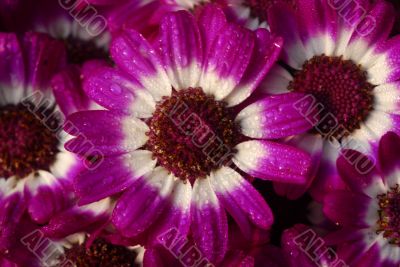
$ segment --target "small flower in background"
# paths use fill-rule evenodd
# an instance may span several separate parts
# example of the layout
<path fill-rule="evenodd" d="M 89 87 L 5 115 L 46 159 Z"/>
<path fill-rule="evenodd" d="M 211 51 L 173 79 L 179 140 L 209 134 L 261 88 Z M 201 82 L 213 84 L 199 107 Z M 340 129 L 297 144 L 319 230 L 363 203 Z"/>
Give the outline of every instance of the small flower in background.
<path fill-rule="evenodd" d="M 121 266 L 128 267 L 139 266 L 136 259 L 140 250 L 137 248 L 114 245 L 101 236 L 107 224 L 107 216 L 105 210 L 109 208 L 109 200 L 81 208 L 75 207 L 82 210 L 80 214 L 72 212 L 72 210 L 56 213 L 51 222 L 44 227 L 32 221 L 29 215 L 23 207 L 23 201 L 20 201 L 18 206 L 13 206 L 19 217 L 12 217 L 12 225 L 5 227 L 8 231 L 1 235 L 1 245 L 0 262 L 9 265 L 0 265 L 13 267 L 22 266 L 42 267 L 46 266 L 50 267 L 69 266 Z M 12 204 L 9 200 L 8 204 Z M 61 221 L 61 225 L 57 224 Z M 84 233 L 92 233 L 88 235 Z M 11 211 L 11 208 L 6 211 Z M 50 232 L 47 230 L 51 228 Z"/>
<path fill-rule="evenodd" d="M 346 182 L 347 189 L 330 191 L 324 198 L 324 212 L 328 218 L 339 225 L 341 229 L 327 236 L 327 242 L 336 246 L 338 255 L 350 266 L 398 266 L 400 262 L 400 213 L 399 209 L 400 193 L 400 137 L 392 131 L 383 136 L 379 144 L 378 165 L 366 174 L 361 175 L 357 166 L 353 166 L 342 156 L 338 159 L 337 166 L 342 179 Z M 356 157 L 363 157 L 361 165 L 373 165 L 370 159 L 356 151 L 350 150 L 346 154 Z"/>
<path fill-rule="evenodd" d="M 394 0 L 360 0 L 338 1 L 312 0 L 83 0 L 50 1 L 5 0 L 0 2 L 0 147 L 0 267 L 93 266 L 263 266 L 274 267 L 349 266 L 394 267 L 400 264 L 399 201 L 399 155 L 400 148 L 398 64 L 399 2 Z"/>
<path fill-rule="evenodd" d="M 88 60 L 109 60 L 108 49 L 110 38 L 105 15 L 106 11 L 96 9 L 86 1 L 62 1 L 40 0 L 31 15 L 31 29 L 48 34 L 54 38 L 63 41 L 66 47 L 68 63 L 81 65 Z"/>
<path fill-rule="evenodd" d="M 294 8 L 284 3 L 277 4 L 269 9 L 269 23 L 273 33 L 283 36 L 284 40 L 282 59 L 289 71 L 277 64 L 260 86 L 262 93 L 275 94 L 291 92 L 298 92 L 309 94 L 304 100 L 311 100 L 313 104 L 298 110 L 305 115 L 315 112 L 320 116 L 312 120 L 316 125 L 313 131 L 302 137 L 295 137 L 290 142 L 308 150 L 315 156 L 314 166 L 320 166 L 315 173 L 318 178 L 312 187 L 310 192 L 320 202 L 326 189 L 344 186 L 334 166 L 342 148 L 349 148 L 372 154 L 376 151 L 379 138 L 390 130 L 399 131 L 399 85 L 398 38 L 389 38 L 395 17 L 393 7 L 385 1 L 376 1 L 372 4 L 362 0 L 352 14 L 344 12 L 352 8 L 351 2 L 347 4 L 325 1 L 297 0 Z M 308 187 L 300 186 L 295 187 L 276 184 L 277 190 L 284 194 L 292 195 L 296 189 L 293 199 L 305 192 Z"/>
<path fill-rule="evenodd" d="M 22 262 L 20 266 L 27 266 L 31 255 L 24 251 L 19 254 L 21 231 L 26 231 L 46 225 L 46 233 L 50 235 L 73 234 L 77 229 L 88 230 L 107 223 L 110 200 L 105 199 L 98 203 L 77 207 L 72 187 L 72 179 L 85 165 L 84 160 L 65 150 L 64 143 L 70 138 L 62 129 L 65 117 L 68 113 L 62 113 L 60 108 L 73 113 L 81 108 L 90 108 L 90 101 L 78 90 L 58 92 L 57 96 L 54 95 L 50 84 L 53 74 L 65 67 L 65 52 L 63 44 L 43 34 L 37 33 L 27 33 L 21 36 L 10 33 L 0 33 L 1 60 L 0 71 L 1 75 L 0 100 L 0 199 L 0 244 L 0 254 L 3 261 Z"/>
<path fill-rule="evenodd" d="M 2 3 L 1 10 L 4 14 L 0 13 L 0 23 L 2 20 L 6 31 L 12 32 L 23 33 L 29 31 L 41 32 L 47 34 L 56 39 L 64 42 L 66 48 L 68 63 L 81 65 L 87 60 L 109 60 L 108 47 L 110 39 L 110 35 L 107 27 L 106 14 L 109 9 L 105 8 L 96 8 L 87 1 L 63 1 L 41 0 L 34 2 L 19 0 Z M 16 18 L 24 18 L 17 21 Z M 9 17 L 12 18 L 11 22 Z"/>
<path fill-rule="evenodd" d="M 40 186 L 54 186 L 65 179 L 71 176 L 80 169 L 80 161 L 72 154 L 66 151 L 63 146 L 67 139 L 66 133 L 59 130 L 62 126 L 61 114 L 58 110 L 57 103 L 51 90 L 50 81 L 51 76 L 65 64 L 65 53 L 62 44 L 42 34 L 28 33 L 19 38 L 14 34 L 1 33 L 0 37 L 1 53 L 1 75 L 0 130 L 1 143 L 0 148 L 0 178 L 7 180 L 7 184 L 13 184 L 13 188 L 17 188 L 33 193 L 37 193 Z"/>
<path fill-rule="evenodd" d="M 21 241 L 31 253 L 36 256 L 35 262 L 40 266 L 48 266 L 52 267 L 67 266 L 114 266 L 129 267 L 140 266 L 138 255 L 141 252 L 139 247 L 132 247 L 113 244 L 103 237 L 99 231 L 89 235 L 79 231 L 83 229 L 87 231 L 89 228 L 81 228 L 74 233 L 63 238 L 47 238 L 45 234 L 39 229 L 24 236 Z M 40 249 L 44 247 L 43 243 L 47 245 L 46 251 Z"/>
<path fill-rule="evenodd" d="M 275 139 L 303 132 L 311 128 L 311 124 L 291 106 L 304 95 L 295 93 L 265 98 L 243 109 L 235 111 L 234 107 L 251 95 L 258 83 L 273 64 L 280 51 L 281 39 L 271 35 L 264 28 L 253 32 L 227 22 L 221 9 L 214 6 L 206 6 L 196 18 L 186 11 L 171 13 L 163 18 L 161 25 L 161 34 L 153 46 L 134 31 L 127 31 L 115 38 L 111 45 L 111 55 L 117 67 L 99 69 L 85 80 L 85 90 L 99 104 L 109 110 L 73 113 L 69 118 L 96 146 L 105 155 L 104 162 L 97 169 L 85 171 L 75 178 L 76 191 L 82 204 L 93 202 L 108 196 L 120 193 L 113 214 L 113 222 L 122 235 L 151 244 L 157 242 L 156 237 L 167 229 L 175 227 L 184 237 L 191 230 L 194 242 L 207 259 L 213 262 L 221 262 L 227 249 L 227 223 L 226 210 L 238 223 L 245 234 L 250 235 L 252 226 L 267 230 L 273 220 L 270 209 L 249 182 L 242 178 L 242 172 L 264 179 L 304 184 L 310 165 L 309 156 L 301 150 L 264 139 Z M 82 140 L 78 138 L 70 141 L 65 147 L 74 146 Z"/>

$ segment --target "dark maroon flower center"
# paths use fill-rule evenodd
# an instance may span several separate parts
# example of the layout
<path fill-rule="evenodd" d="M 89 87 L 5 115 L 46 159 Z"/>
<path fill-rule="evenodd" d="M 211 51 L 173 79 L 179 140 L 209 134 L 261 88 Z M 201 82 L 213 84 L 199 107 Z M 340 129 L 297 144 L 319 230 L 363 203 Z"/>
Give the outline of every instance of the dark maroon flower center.
<path fill-rule="evenodd" d="M 53 131 L 47 128 L 34 114 L 30 112 L 26 106 L 20 104 L 16 105 L 9 105 L 0 107 L 0 177 L 7 178 L 14 175 L 20 178 L 40 169 L 49 170 L 50 165 L 54 162 L 58 149 L 58 141 Z"/>
<path fill-rule="evenodd" d="M 188 179 L 192 181 L 197 178 L 204 177 L 209 174 L 211 170 L 216 169 L 230 160 L 234 152 L 233 147 L 238 143 L 240 135 L 234 122 L 234 118 L 230 109 L 226 107 L 226 102 L 217 101 L 211 96 L 206 95 L 201 88 L 191 88 L 184 90 L 174 91 L 171 97 L 166 97 L 158 103 L 152 118 L 149 122 L 149 140 L 147 144 L 149 150 L 152 151 L 159 164 L 171 172 L 177 177 L 183 180 Z"/>
<path fill-rule="evenodd" d="M 97 45 L 94 40 L 83 40 L 69 36 L 65 41 L 66 46 L 67 50 L 68 62 L 75 64 L 81 64 L 86 61 L 92 59 L 99 59 L 110 60 L 109 56 L 106 50 L 102 47 Z"/>
<path fill-rule="evenodd" d="M 398 246 L 400 246 L 400 188 L 398 184 L 388 192 L 386 194 L 378 195 L 377 199 L 378 198 L 380 210 L 378 211 L 379 215 L 378 227 L 377 234 L 383 233 L 384 238 L 386 238 L 389 242 L 391 244 Z"/>
<path fill-rule="evenodd" d="M 367 74 L 362 70 L 361 66 L 357 65 L 351 60 L 344 60 L 340 57 L 330 57 L 324 55 L 320 56 L 316 56 L 304 63 L 302 70 L 296 73 L 293 80 L 289 85 L 289 90 L 309 94 L 315 97 L 316 102 L 322 106 L 315 106 L 321 119 L 315 130 L 325 136 L 329 135 L 336 138 L 347 136 L 355 130 L 360 128 L 361 123 L 365 121 L 373 107 L 374 98 L 372 92 L 374 86 L 367 81 Z M 338 123 L 332 123 L 332 116 L 336 121 Z"/>
<path fill-rule="evenodd" d="M 250 8 L 251 16 L 255 18 L 259 18 L 262 21 L 267 21 L 267 13 L 268 9 L 278 2 L 282 2 L 282 0 L 245 0 L 244 5 L 249 7 Z M 294 7 L 294 0 L 283 0 L 283 2 L 285 2 L 290 5 Z"/>
<path fill-rule="evenodd" d="M 74 263 L 78 267 L 117 267 L 130 267 L 139 266 L 134 262 L 137 256 L 136 252 L 123 246 L 114 245 L 109 243 L 102 239 L 98 239 L 93 242 L 89 248 L 87 248 L 85 243 L 79 245 L 77 244 L 66 250 L 64 254 L 65 258 L 66 259 Z"/>

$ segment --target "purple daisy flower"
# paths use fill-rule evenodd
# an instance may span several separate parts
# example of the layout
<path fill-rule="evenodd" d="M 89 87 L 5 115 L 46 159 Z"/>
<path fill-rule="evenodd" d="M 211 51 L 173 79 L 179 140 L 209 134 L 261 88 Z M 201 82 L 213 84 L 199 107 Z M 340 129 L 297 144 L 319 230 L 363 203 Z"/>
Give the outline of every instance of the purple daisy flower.
<path fill-rule="evenodd" d="M 46 240 L 53 252 L 50 256 L 40 251 L 31 251 L 36 255 L 43 255 L 43 257 L 39 257 L 35 260 L 38 266 L 48 266 L 52 267 L 65 266 L 117 266 L 130 267 L 139 266 L 141 258 L 137 258 L 138 254 L 144 249 L 138 246 L 134 247 L 116 244 L 113 243 L 104 236 L 108 234 L 108 229 L 104 228 L 105 224 L 103 219 L 104 213 L 102 215 L 93 217 L 91 226 L 84 224 L 75 223 L 74 231 L 64 236 L 63 235 L 67 233 L 61 228 L 57 229 L 59 236 L 55 238 L 55 235 L 49 236 L 45 228 L 41 228 L 40 231 L 34 231 L 27 235 L 22 239 L 23 243 L 31 248 L 40 248 L 44 246 L 37 246 L 42 242 L 41 238 Z M 110 206 L 101 204 L 90 208 L 94 211 L 107 210 Z M 63 220 L 70 220 L 73 216 L 63 218 Z M 87 221 L 81 220 L 85 223 Z"/>
<path fill-rule="evenodd" d="M 135 266 L 134 261 L 137 253 L 121 246 L 115 246 L 100 236 L 100 232 L 108 222 L 110 206 L 110 200 L 108 199 L 82 207 L 73 207 L 54 213 L 50 222 L 45 227 L 33 221 L 26 207 L 24 199 L 19 194 L 8 195 L 2 194 L 0 199 L 1 203 L 0 248 L 0 262 L 5 266 L 30 266 L 34 267 L 53 266 L 87 266 L 91 263 L 97 263 L 101 260 L 109 266 L 117 266 L 113 264 L 124 262 L 128 264 L 118 266 Z M 73 205 L 73 199 L 67 198 L 68 192 L 57 192 L 64 195 L 66 201 Z M 92 233 L 88 239 L 86 233 Z M 7 192 L 12 192 L 10 187 Z"/>
<path fill-rule="evenodd" d="M 130 267 L 136 267 L 141 266 L 138 257 L 138 249 L 136 248 L 117 245 L 112 244 L 103 238 L 99 237 L 94 240 L 90 239 L 82 233 L 73 235 L 58 241 L 52 241 L 52 246 L 58 249 L 58 253 L 54 255 L 52 261 L 47 261 L 45 266 L 53 267 L 66 266 L 107 266 Z"/>
<path fill-rule="evenodd" d="M 161 22 L 161 33 L 153 47 L 136 31 L 127 31 L 115 38 L 111 45 L 111 55 L 117 67 L 99 69 L 84 81 L 84 88 L 93 99 L 109 110 L 78 112 L 68 118 L 105 156 L 98 168 L 82 172 L 75 180 L 75 189 L 83 205 L 119 193 L 112 220 L 124 236 L 154 243 L 159 242 L 157 238 L 167 230 L 175 227 L 184 237 L 191 230 L 195 244 L 210 261 L 215 262 L 222 260 L 227 248 L 227 219 L 225 209 L 238 222 L 243 232 L 249 235 L 253 226 L 268 230 L 273 220 L 271 211 L 260 195 L 243 176 L 244 172 L 262 179 L 296 183 L 304 183 L 310 167 L 310 159 L 307 153 L 295 148 L 265 139 L 276 139 L 304 132 L 313 126 L 293 108 L 293 104 L 304 96 L 298 93 L 290 93 L 262 99 L 243 109 L 236 107 L 250 95 L 278 57 L 282 40 L 273 36 L 263 28 L 254 32 L 227 22 L 222 10 L 212 5 L 204 8 L 197 18 L 185 10 L 168 14 Z M 83 142 L 81 136 L 71 131 L 77 137 L 66 144 L 66 148 L 78 154 Z"/>
<path fill-rule="evenodd" d="M 298 110 L 307 116 L 311 111 L 319 114 L 311 121 L 317 124 L 312 133 L 293 141 L 301 147 L 308 147 L 315 155 L 322 154 L 322 160 L 318 175 L 321 185 L 312 190 L 316 198 L 322 200 L 324 189 L 343 186 L 333 167 L 342 147 L 370 153 L 377 149 L 379 138 L 388 131 L 399 131 L 400 122 L 399 111 L 399 71 L 400 64 L 398 56 L 400 46 L 398 37 L 389 38 L 395 17 L 393 7 L 387 2 L 379 0 L 372 4 L 365 0 L 346 2 L 341 1 L 297 0 L 294 8 L 280 2 L 269 9 L 269 21 L 272 32 L 282 36 L 285 40 L 282 59 L 292 72 L 292 74 L 280 66 L 275 66 L 261 87 L 263 92 L 270 94 L 284 93 L 290 91 L 308 94 L 305 100 L 312 100 L 312 104 Z"/>
<path fill-rule="evenodd" d="M 29 33 L 18 39 L 15 34 L 2 33 L 0 37 L 2 58 L 0 71 L 1 79 L 0 119 L 1 123 L 1 153 L 0 178 L 14 180 L 17 188 L 19 183 L 26 183 L 26 179 L 29 175 L 29 180 L 35 180 L 34 174 L 41 170 L 50 171 L 57 176 L 65 177 L 74 164 L 74 156 L 63 149 L 63 145 L 42 122 L 39 113 L 47 119 L 56 108 L 55 102 L 49 83 L 52 74 L 64 64 L 64 49 L 62 44 L 44 35 Z M 39 107 L 41 99 L 47 100 L 46 106 Z M 58 124 L 56 118 L 53 123 Z M 61 125 L 50 125 L 56 127 Z"/>
<path fill-rule="evenodd" d="M 64 86 L 65 91 L 59 90 L 54 94 L 50 82 L 53 74 L 65 66 L 65 52 L 63 44 L 45 35 L 36 33 L 28 33 L 20 37 L 14 34 L 0 33 L 0 40 L 0 85 L 0 185 L 2 193 L 2 222 L 10 222 L 0 228 L 3 234 L 11 230 L 18 221 L 21 212 L 7 212 L 8 208 L 16 209 L 8 203 L 19 197 L 22 211 L 27 210 L 33 221 L 40 224 L 44 224 L 53 219 L 55 214 L 64 211 L 71 215 L 75 215 L 90 221 L 90 207 L 73 208 L 72 179 L 79 171 L 87 166 L 86 162 L 75 155 L 65 150 L 64 145 L 70 138 L 62 129 L 65 116 L 72 112 L 90 108 L 92 102 L 78 89 Z M 79 222 L 78 220 L 65 220 L 60 227 Z M 7 246 L 7 241 L 1 243 Z"/>
<path fill-rule="evenodd" d="M 337 164 L 341 176 L 346 183 L 347 189 L 332 191 L 324 197 L 324 214 L 342 228 L 338 231 L 330 234 L 327 238 L 330 243 L 338 246 L 338 254 L 349 266 L 374 266 L 379 267 L 400 266 L 400 214 L 399 210 L 400 194 L 400 137 L 392 131 L 383 136 L 380 142 L 378 158 L 379 162 L 378 166 L 372 169 L 373 163 L 370 158 L 353 150 L 348 150 L 345 154 L 349 157 L 359 158 L 358 164 L 353 165 L 343 155 L 338 159 Z"/>

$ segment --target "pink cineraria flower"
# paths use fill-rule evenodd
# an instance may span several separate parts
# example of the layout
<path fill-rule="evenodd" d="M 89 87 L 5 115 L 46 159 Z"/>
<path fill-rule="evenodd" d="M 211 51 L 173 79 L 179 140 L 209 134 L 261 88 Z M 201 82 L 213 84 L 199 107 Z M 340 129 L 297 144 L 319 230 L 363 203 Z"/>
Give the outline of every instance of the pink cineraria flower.
<path fill-rule="evenodd" d="M 157 243 L 159 235 L 172 228 L 178 229 L 182 236 L 186 236 L 190 230 L 195 243 L 207 259 L 213 262 L 221 262 L 227 249 L 228 232 L 226 210 L 249 238 L 254 227 L 268 230 L 273 220 L 272 213 L 260 195 L 243 176 L 244 172 L 262 179 L 304 184 L 310 167 L 310 158 L 304 151 L 266 139 L 277 139 L 306 131 L 313 126 L 293 108 L 293 104 L 304 96 L 298 93 L 291 93 L 260 99 L 246 108 L 238 108 L 239 104 L 249 97 L 278 57 L 282 40 L 273 36 L 265 29 L 259 29 L 254 32 L 234 24 L 228 23 L 221 9 L 211 5 L 205 7 L 196 18 L 186 10 L 168 14 L 162 21 L 160 35 L 152 46 L 136 31 L 127 31 L 114 38 L 111 45 L 111 54 L 116 66 L 98 69 L 85 79 L 84 88 L 93 99 L 108 110 L 87 111 L 75 113 L 68 118 L 105 156 L 103 162 L 96 169 L 84 171 L 75 178 L 75 187 L 82 205 L 113 195 L 118 199 L 111 218 L 117 229 L 126 237 L 146 243 Z M 84 140 L 79 136 L 67 143 L 66 148 L 79 154 L 78 147 Z"/>
<path fill-rule="evenodd" d="M 297 0 L 294 8 L 283 3 L 278 3 L 269 9 L 269 22 L 272 32 L 284 37 L 283 53 L 282 58 L 290 72 L 279 66 L 275 66 L 260 87 L 265 94 L 275 94 L 293 92 L 299 92 L 307 94 L 303 101 L 312 101 L 308 107 L 297 107 L 300 113 L 307 115 L 313 112 L 319 114 L 311 121 L 317 125 L 309 134 L 294 138 L 290 142 L 306 149 L 315 156 L 315 167 L 319 164 L 320 154 L 323 158 L 314 173 L 318 178 L 311 191 L 314 197 L 321 201 L 326 190 L 343 186 L 335 168 L 335 162 L 343 148 L 353 149 L 370 154 L 376 151 L 379 138 L 388 131 L 400 131 L 399 104 L 400 91 L 399 86 L 399 58 L 400 40 L 399 36 L 389 38 L 395 18 L 393 7 L 385 0 L 369 1 L 348 1 Z M 278 190 L 283 194 L 298 196 L 305 192 L 307 187 L 288 187 L 278 184 Z"/>
<path fill-rule="evenodd" d="M 400 137 L 392 131 L 383 136 L 379 144 L 378 165 L 374 167 L 374 161 L 354 150 L 347 151 L 345 155 L 360 159 L 356 165 L 349 163 L 342 155 L 336 163 L 342 178 L 346 183 L 347 189 L 335 190 L 326 195 L 324 199 L 324 212 L 326 216 L 342 228 L 326 237 L 330 244 L 337 246 L 338 255 L 350 266 L 374 266 L 378 267 L 399 266 L 400 262 L 400 213 L 399 209 L 400 197 Z"/>
<path fill-rule="evenodd" d="M 67 197 L 69 192 L 56 192 L 65 198 L 65 202 L 72 204 L 70 208 L 54 213 L 50 221 L 43 226 L 43 222 L 39 224 L 32 220 L 31 216 L 26 209 L 22 198 L 8 197 L 7 201 L 0 199 L 2 205 L 1 214 L 1 231 L 0 262 L 2 267 L 17 267 L 21 266 L 40 267 L 83 266 L 120 266 L 131 267 L 138 266 L 137 260 L 138 248 L 115 245 L 101 235 L 109 219 L 110 198 L 102 201 L 81 207 L 74 206 L 74 200 Z M 3 216 L 8 213 L 14 216 Z M 53 200 L 49 198 L 47 202 Z"/>
<path fill-rule="evenodd" d="M 65 52 L 63 44 L 43 34 L 33 33 L 27 33 L 21 36 L 10 33 L 0 33 L 0 164 L 0 254 L 10 260 L 19 260 L 14 254 L 13 244 L 16 237 L 15 233 L 20 222 L 24 217 L 29 216 L 29 221 L 38 224 L 45 224 L 52 220 L 52 229 L 61 228 L 66 232 L 73 232 L 77 225 L 81 227 L 91 224 L 96 214 L 103 216 L 105 209 L 99 209 L 99 205 L 107 206 L 106 200 L 89 206 L 78 207 L 73 205 L 75 201 L 72 193 L 72 179 L 77 173 L 88 165 L 80 158 L 64 149 L 64 145 L 70 138 L 62 129 L 65 116 L 80 109 L 89 109 L 91 103 L 84 93 L 76 89 L 68 91 L 69 87 L 65 87 L 65 91 L 59 90 L 55 95 L 51 87 L 51 76 L 65 66 Z"/>

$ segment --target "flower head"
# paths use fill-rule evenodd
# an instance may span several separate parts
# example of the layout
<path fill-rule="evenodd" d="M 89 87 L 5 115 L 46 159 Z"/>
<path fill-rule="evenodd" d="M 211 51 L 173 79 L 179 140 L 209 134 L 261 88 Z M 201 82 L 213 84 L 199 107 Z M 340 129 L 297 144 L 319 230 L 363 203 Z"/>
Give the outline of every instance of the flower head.
<path fill-rule="evenodd" d="M 269 9 L 269 22 L 272 31 L 284 37 L 283 60 L 288 70 L 276 65 L 261 87 L 266 94 L 284 93 L 289 91 L 305 93 L 312 104 L 298 109 L 303 115 L 316 114 L 312 120 L 316 125 L 307 137 L 292 140 L 302 147 L 309 147 L 314 154 L 322 154 L 321 167 L 314 172 L 321 178 L 316 181 L 317 186 L 313 186 L 312 192 L 317 199 L 321 200 L 324 192 L 330 188 L 343 186 L 335 170 L 335 162 L 342 148 L 354 149 L 366 153 L 373 153 L 381 136 L 390 130 L 397 131 L 399 126 L 399 118 L 397 114 L 399 110 L 398 57 L 399 39 L 389 37 L 393 26 L 394 18 L 393 6 L 384 1 L 361 1 L 356 7 L 353 2 L 317 1 L 295 1 L 295 8 L 280 2 Z"/>
<path fill-rule="evenodd" d="M 353 150 L 346 151 L 345 155 L 339 158 L 337 164 L 341 176 L 346 183 L 347 189 L 331 191 L 324 199 L 324 214 L 342 229 L 329 235 L 327 240 L 332 244 L 338 246 L 338 255 L 351 266 L 365 266 L 366 264 L 374 266 L 397 266 L 400 262 L 398 255 L 400 251 L 399 220 L 400 216 L 399 207 L 400 192 L 399 188 L 400 182 L 399 168 L 400 160 L 398 152 L 400 148 L 400 136 L 390 131 L 380 141 L 377 166 L 373 159 Z M 357 158 L 357 164 L 352 164 L 348 158 Z"/>
<path fill-rule="evenodd" d="M 276 139 L 308 130 L 312 125 L 291 107 L 303 96 L 296 93 L 262 99 L 243 109 L 237 106 L 248 98 L 277 58 L 280 51 L 281 39 L 273 36 L 263 28 L 254 32 L 228 22 L 220 9 L 212 5 L 204 8 L 197 18 L 185 11 L 170 13 L 162 19 L 160 35 L 152 46 L 138 32 L 126 31 L 112 40 L 111 53 L 117 67 L 98 69 L 85 79 L 85 90 L 98 103 L 109 110 L 79 112 L 68 117 L 96 146 L 105 156 L 103 162 L 96 169 L 82 172 L 75 180 L 76 190 L 83 204 L 118 194 L 118 200 L 113 213 L 113 222 L 124 236 L 146 243 L 160 243 L 158 237 L 171 228 L 178 229 L 179 234 L 186 237 L 190 228 L 195 243 L 210 262 L 218 262 L 223 259 L 227 246 L 227 223 L 226 210 L 239 223 L 242 231 L 250 238 L 253 226 L 267 230 L 273 221 L 271 211 L 259 194 L 241 174 L 248 173 L 259 178 L 303 184 L 310 165 L 310 158 L 304 151 L 264 139 Z M 67 143 L 66 148 L 79 154 L 78 144 L 83 142 L 79 136 Z"/>
<path fill-rule="evenodd" d="M 25 216 L 29 216 L 29 220 L 37 224 L 44 224 L 52 220 L 58 220 L 56 215 L 65 210 L 64 218 L 68 216 L 85 218 L 87 224 L 91 223 L 91 212 L 86 212 L 78 208 L 73 208 L 75 198 L 72 193 L 72 179 L 85 165 L 83 160 L 63 148 L 69 137 L 62 129 L 66 115 L 82 108 L 90 108 L 90 102 L 79 89 L 66 87 L 55 94 L 51 86 L 52 76 L 66 65 L 65 52 L 63 44 L 43 34 L 35 33 L 27 33 L 21 36 L 14 34 L 0 33 L 0 51 L 2 59 L 0 65 L 0 135 L 1 139 L 0 148 L 0 179 L 2 222 L 1 226 L 3 251 L 8 251 L 9 244 L 15 241 L 12 236 L 18 224 Z M 81 221 L 70 219 L 56 224 L 65 231 L 72 231 L 73 224 Z M 100 209 L 97 213 L 104 213 Z"/>

